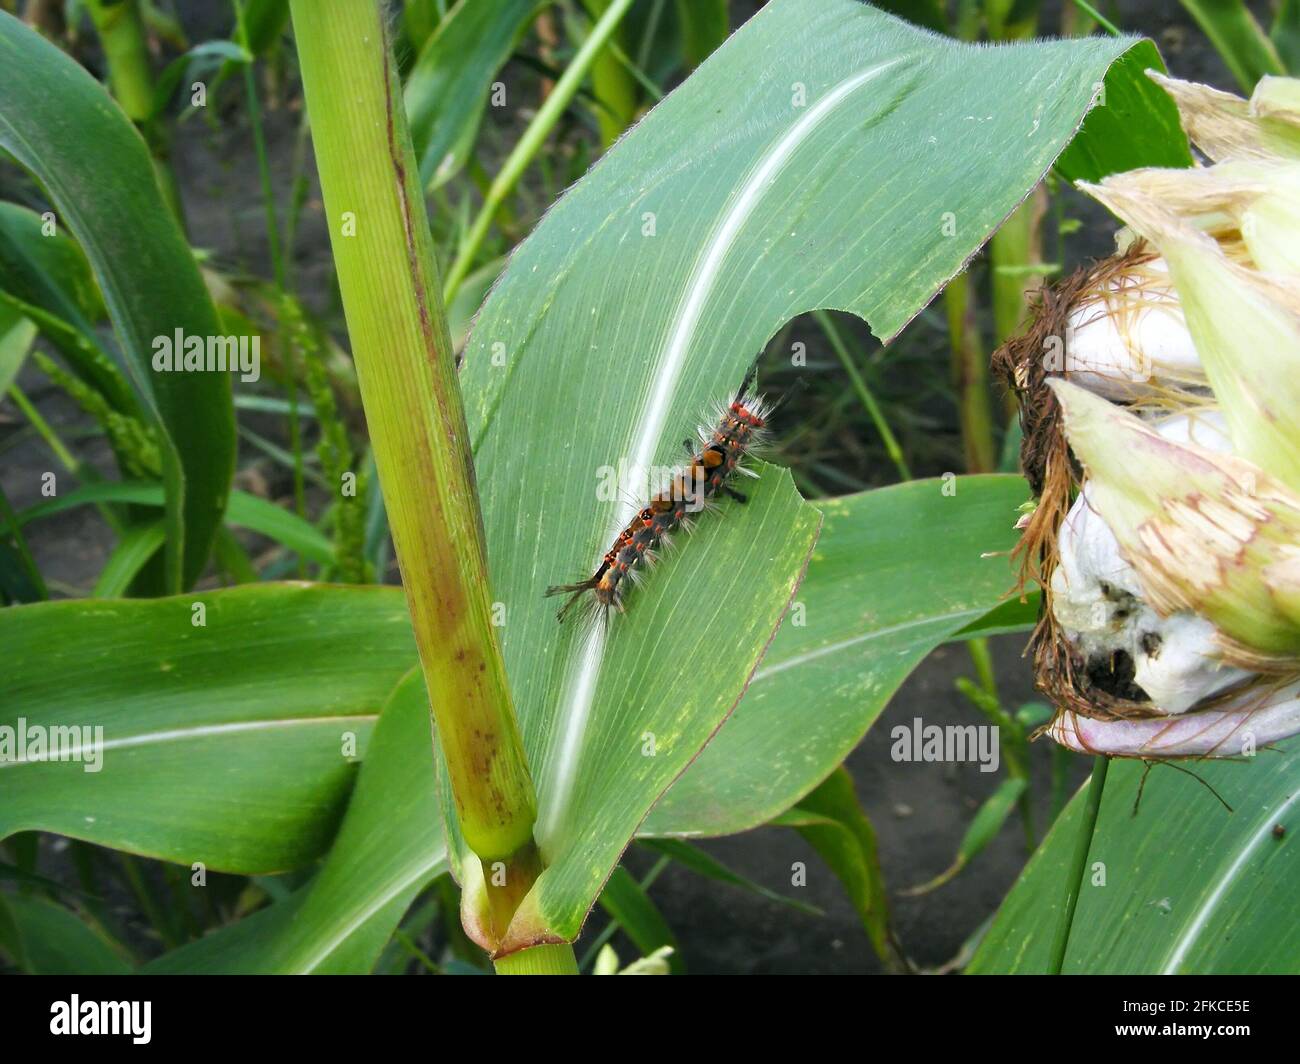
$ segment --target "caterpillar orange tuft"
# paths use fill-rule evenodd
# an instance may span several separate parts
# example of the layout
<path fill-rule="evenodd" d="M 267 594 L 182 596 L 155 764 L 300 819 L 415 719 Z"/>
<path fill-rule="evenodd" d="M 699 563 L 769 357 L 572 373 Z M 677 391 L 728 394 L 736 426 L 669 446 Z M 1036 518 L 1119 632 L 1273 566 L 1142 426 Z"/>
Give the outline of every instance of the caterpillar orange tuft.
<path fill-rule="evenodd" d="M 773 406 L 752 389 L 755 372 L 752 368 L 730 402 L 719 411 L 715 425 L 699 427 L 699 449 L 688 439 L 683 442 L 690 459 L 685 467 L 675 472 L 666 488 L 653 496 L 618 535 L 593 574 L 580 582 L 549 587 L 546 596 L 565 594 L 571 596 L 557 614 L 559 622 L 580 602 L 586 602 L 589 614 L 608 616 L 611 609 L 623 612 L 629 581 L 639 582 L 644 568 L 650 566 L 678 528 L 690 529 L 695 514 L 715 507 L 718 496 L 725 495 L 743 504 L 748 498 L 730 484 L 735 475 L 758 476 L 742 464 L 746 456 L 762 443 Z"/>

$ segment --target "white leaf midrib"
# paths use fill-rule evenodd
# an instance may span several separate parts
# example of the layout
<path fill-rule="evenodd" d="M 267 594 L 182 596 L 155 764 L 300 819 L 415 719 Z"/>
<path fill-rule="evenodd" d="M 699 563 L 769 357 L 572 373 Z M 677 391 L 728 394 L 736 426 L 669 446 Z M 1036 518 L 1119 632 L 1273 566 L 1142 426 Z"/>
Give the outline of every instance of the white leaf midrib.
<path fill-rule="evenodd" d="M 144 733 L 115 739 L 107 739 L 95 746 L 97 751 L 102 751 L 193 740 L 236 733 L 339 722 L 375 722 L 378 714 L 354 714 L 233 722 L 211 725 L 202 725 Z M 72 748 L 59 747 L 61 752 L 68 751 L 66 755 L 57 758 L 45 757 L 0 760 L 0 769 L 26 764 L 36 764 L 78 760 L 83 745 L 78 741 Z"/>

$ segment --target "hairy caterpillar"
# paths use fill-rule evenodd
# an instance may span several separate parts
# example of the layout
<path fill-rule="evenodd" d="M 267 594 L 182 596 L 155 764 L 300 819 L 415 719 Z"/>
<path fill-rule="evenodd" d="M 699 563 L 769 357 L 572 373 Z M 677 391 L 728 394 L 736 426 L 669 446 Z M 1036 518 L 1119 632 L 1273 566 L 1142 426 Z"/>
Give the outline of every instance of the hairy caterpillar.
<path fill-rule="evenodd" d="M 556 615 L 560 621 L 590 590 L 589 611 L 607 615 L 610 608 L 623 612 L 628 580 L 639 581 L 643 566 L 653 565 L 658 550 L 668 545 L 671 534 L 679 528 L 689 528 L 695 513 L 712 507 L 717 496 L 724 494 L 744 504 L 748 498 L 729 484 L 735 474 L 758 476 L 741 464 L 747 453 L 760 444 L 772 409 L 763 397 L 751 390 L 755 372 L 752 368 L 730 403 L 721 410 L 713 427 L 700 426 L 698 451 L 689 439 L 683 441 L 690 459 L 688 465 L 674 474 L 667 488 L 653 496 L 619 534 L 592 576 L 577 583 L 549 587 L 545 595 L 569 594 L 569 599 Z"/>

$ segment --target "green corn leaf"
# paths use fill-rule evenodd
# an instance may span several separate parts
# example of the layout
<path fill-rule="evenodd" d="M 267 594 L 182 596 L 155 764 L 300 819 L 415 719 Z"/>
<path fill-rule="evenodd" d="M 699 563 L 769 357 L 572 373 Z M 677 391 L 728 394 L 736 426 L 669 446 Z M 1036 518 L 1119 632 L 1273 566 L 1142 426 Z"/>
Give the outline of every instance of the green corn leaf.
<path fill-rule="evenodd" d="M 856 746 L 907 676 L 932 649 L 993 609 L 1012 587 L 1012 571 L 1005 557 L 981 557 L 988 552 L 1008 551 L 1017 539 L 1013 527 L 1026 490 L 1022 479 L 1002 474 L 941 480 L 921 480 L 824 502 L 825 526 L 795 603 L 736 711 L 696 761 L 651 812 L 642 832 L 657 835 L 718 835 L 746 830 L 774 818 L 818 785 Z"/>
<path fill-rule="evenodd" d="M 1294 918 L 1294 885 L 1300 870 L 1300 791 L 1294 784 L 1300 769 L 1300 743 L 1292 740 L 1240 761 L 1190 761 L 1185 772 L 1171 765 L 1155 765 L 1142 785 L 1147 766 L 1133 761 L 1116 761 L 1110 766 L 1063 968 L 1064 973 L 1238 974 L 1300 972 L 1300 924 Z M 1033 973 L 1048 971 L 1059 908 L 1064 898 L 1086 796 L 1080 792 L 1063 812 L 1000 908 L 968 970 L 973 973 Z"/>
<path fill-rule="evenodd" d="M 600 896 L 600 905 L 635 944 L 642 955 L 647 956 L 663 946 L 670 946 L 674 950 L 669 961 L 671 971 L 677 975 L 685 972 L 675 935 L 640 883 L 623 867 L 619 865 L 612 873 Z"/>
<path fill-rule="evenodd" d="M 931 880 L 904 892 L 911 896 L 927 893 L 940 887 L 952 880 L 963 868 L 997 836 L 1006 820 L 1027 787 L 1027 780 L 1011 778 L 1003 781 L 995 791 L 980 806 L 963 836 L 955 859 L 947 869 Z"/>
<path fill-rule="evenodd" d="M 446 182 L 462 168 L 473 149 L 479 127 L 490 100 L 491 83 L 545 0 L 498 0 L 492 4 L 476 0 L 461 0 L 425 43 L 405 82 L 404 101 L 422 184 L 435 187 Z"/>
<path fill-rule="evenodd" d="M 125 595 L 133 579 L 163 545 L 166 537 L 166 526 L 161 520 L 131 527 L 125 531 L 101 570 L 92 593 L 92 598 L 115 598 Z"/>
<path fill-rule="evenodd" d="M 66 601 L 0 610 L 0 689 L 6 693 L 0 719 L 14 740 L 18 728 L 102 727 L 96 762 L 18 757 L 14 747 L 0 761 L 0 838 L 25 829 L 50 831 L 138 854 L 225 871 L 259 873 L 298 867 L 322 853 L 334 834 L 379 707 L 415 660 L 409 624 L 396 589 L 253 585 L 223 591 L 147 601 Z M 412 752 L 430 766 L 431 754 L 421 747 Z"/>
<path fill-rule="evenodd" d="M 369 972 L 414 898 L 426 884 L 447 869 L 432 772 L 432 734 L 423 680 L 416 668 L 398 685 L 384 707 L 372 735 L 366 757 L 339 833 L 317 876 L 287 898 L 151 962 L 144 970 L 149 973 L 262 974 L 362 974 Z"/>
<path fill-rule="evenodd" d="M 260 533 L 301 554 L 309 560 L 327 564 L 334 560 L 333 546 L 329 538 L 301 517 L 266 500 L 237 489 L 232 492 L 225 517 L 228 524 Z M 163 492 L 161 486 L 141 481 L 113 481 L 86 485 L 31 507 L 16 516 L 20 526 L 74 507 L 91 503 L 128 503 L 159 506 L 163 505 Z"/>
<path fill-rule="evenodd" d="M 773 825 L 791 827 L 797 830 L 817 852 L 845 889 L 877 954 L 896 970 L 903 970 L 907 963 L 896 943 L 890 928 L 885 884 L 878 860 L 874 828 L 858 803 L 852 778 L 842 765 L 796 806 L 772 821 Z"/>
<path fill-rule="evenodd" d="M 155 373 L 152 367 L 153 339 L 182 330 L 185 336 L 205 338 L 221 334 L 216 312 L 178 225 L 164 205 L 147 148 L 133 126 L 84 68 L 13 16 L 0 11 L 0 144 L 43 183 L 59 218 L 80 245 L 96 277 L 125 361 L 143 403 L 160 426 L 167 500 L 167 583 L 174 592 L 192 584 L 202 572 L 226 505 L 234 464 L 235 442 L 230 376 L 223 373 Z M 95 145 L 96 165 L 86 166 L 87 145 Z"/>
<path fill-rule="evenodd" d="M 778 0 L 764 7 L 628 134 L 558 202 L 516 253 L 480 313 L 460 373 L 481 494 L 494 596 L 506 611 L 501 641 L 539 802 L 538 842 L 549 864 L 516 917 L 507 946 L 545 936 L 571 939 L 637 825 L 739 700 L 804 564 L 818 519 L 775 470 L 765 467 L 749 507 L 727 504 L 629 600 L 629 612 L 605 629 L 557 625 L 543 589 L 590 573 L 632 508 L 620 495 L 599 496 L 601 472 L 625 464 L 632 480 L 678 459 L 684 438 L 710 402 L 729 396 L 764 343 L 792 316 L 820 307 L 853 311 L 888 341 L 932 298 L 1054 163 L 1118 59 L 1133 49 L 1136 62 L 1114 66 L 1112 76 L 1132 84 L 1156 53 L 1133 39 L 1094 39 L 976 48 L 935 37 L 852 0 Z M 711 802 L 718 822 L 729 826 L 725 794 Z"/>
<path fill-rule="evenodd" d="M 817 907 L 779 893 L 736 872 L 698 846 L 681 839 L 663 838 L 649 838 L 641 841 L 645 848 L 656 851 L 670 858 L 676 863 L 702 877 L 740 889 L 781 905 L 812 915 L 825 915 Z"/>
<path fill-rule="evenodd" d="M 27 973 L 43 975 L 121 975 L 130 972 L 130 966 L 122 958 L 116 946 L 90 927 L 70 910 L 49 900 L 30 896 L 0 895 L 0 945 Z"/>

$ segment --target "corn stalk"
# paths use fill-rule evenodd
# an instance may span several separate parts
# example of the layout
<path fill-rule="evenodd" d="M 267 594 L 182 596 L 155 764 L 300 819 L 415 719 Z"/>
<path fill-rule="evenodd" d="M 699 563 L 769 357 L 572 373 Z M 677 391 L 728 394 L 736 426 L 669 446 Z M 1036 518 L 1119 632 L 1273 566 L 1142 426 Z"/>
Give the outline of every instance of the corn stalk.
<path fill-rule="evenodd" d="M 291 11 L 337 273 L 369 431 L 437 732 L 446 762 L 459 824 L 466 843 L 483 865 L 482 889 L 467 901 L 478 942 L 491 950 L 543 867 L 533 836 L 536 800 L 493 627 L 483 531 L 466 425 L 427 217 L 382 12 L 375 0 L 337 0 L 329 5 L 293 0 Z M 572 948 L 540 947 L 500 965 L 506 970 L 573 970 Z"/>

